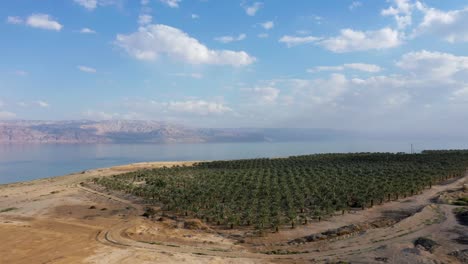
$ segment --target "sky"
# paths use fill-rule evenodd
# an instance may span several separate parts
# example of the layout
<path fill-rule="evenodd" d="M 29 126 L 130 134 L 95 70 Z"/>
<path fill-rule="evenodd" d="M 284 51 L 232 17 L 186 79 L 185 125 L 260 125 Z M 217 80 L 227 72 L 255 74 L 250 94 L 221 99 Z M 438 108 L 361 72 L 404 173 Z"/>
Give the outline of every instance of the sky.
<path fill-rule="evenodd" d="M 257 1 L 237 0 L 216 1 L 212 0 L 19 0 L 15 1 L 1 1 L 0 6 L 0 119 L 53 120 L 85 119 L 94 120 L 120 119 L 168 121 L 198 127 L 283 127 L 328 128 L 369 131 L 409 131 L 416 132 L 435 131 L 447 134 L 467 134 L 468 124 L 468 1 L 404 0 Z"/>

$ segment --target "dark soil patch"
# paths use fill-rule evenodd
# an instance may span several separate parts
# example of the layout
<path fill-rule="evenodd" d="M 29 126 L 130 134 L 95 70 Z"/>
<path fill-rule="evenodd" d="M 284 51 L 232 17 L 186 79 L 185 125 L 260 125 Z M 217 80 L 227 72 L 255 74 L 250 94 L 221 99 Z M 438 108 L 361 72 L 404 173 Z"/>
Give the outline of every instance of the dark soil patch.
<path fill-rule="evenodd" d="M 412 207 L 407 209 L 401 210 L 387 210 L 382 212 L 383 216 L 386 218 L 388 218 L 398 222 L 415 214 L 419 212 L 421 212 L 424 207 L 425 206 L 419 206 L 417 207 Z"/>
<path fill-rule="evenodd" d="M 419 237 L 414 243 L 415 246 L 419 246 L 432 253 L 439 245 L 438 243 L 428 238 L 423 237 Z"/>
<path fill-rule="evenodd" d="M 292 240 L 288 242 L 289 245 L 300 244 L 317 241 L 330 239 L 337 238 L 348 235 L 352 235 L 364 233 L 366 230 L 371 229 L 386 227 L 390 226 L 396 223 L 394 219 L 382 218 L 369 223 L 353 224 L 334 229 L 331 229 L 323 232 L 310 235 L 302 237 Z"/>
<path fill-rule="evenodd" d="M 468 245 L 468 236 L 459 236 L 458 238 L 454 239 L 457 243 L 465 245 Z"/>
<path fill-rule="evenodd" d="M 463 207 L 465 208 L 458 208 L 454 210 L 455 215 L 457 220 L 461 225 L 468 226 L 468 207 Z"/>

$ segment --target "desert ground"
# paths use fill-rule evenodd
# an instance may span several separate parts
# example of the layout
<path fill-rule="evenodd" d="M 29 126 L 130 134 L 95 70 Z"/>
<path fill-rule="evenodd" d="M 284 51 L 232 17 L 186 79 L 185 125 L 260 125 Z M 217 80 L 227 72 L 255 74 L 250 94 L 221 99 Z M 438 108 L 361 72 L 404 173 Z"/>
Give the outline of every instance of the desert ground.
<path fill-rule="evenodd" d="M 169 217 L 162 214 L 152 218 L 142 217 L 146 205 L 122 194 L 109 192 L 98 188 L 89 183 L 91 178 L 108 176 L 140 169 L 177 165 L 190 165 L 194 162 L 156 162 L 133 164 L 102 169 L 91 170 L 69 175 L 14 184 L 0 185 L 0 263 L 226 263 L 467 263 L 468 245 L 468 227 L 458 221 L 453 211 L 456 207 L 449 202 L 458 197 L 467 196 L 468 175 L 433 186 L 418 195 L 386 203 L 364 210 L 352 210 L 344 214 L 340 213 L 318 222 L 311 222 L 292 229 L 285 226 L 278 232 L 267 232 L 261 236 L 249 235 L 249 230 L 227 230 L 205 225 L 198 220 Z M 437 243 L 427 248 L 413 243 L 421 236 Z"/>

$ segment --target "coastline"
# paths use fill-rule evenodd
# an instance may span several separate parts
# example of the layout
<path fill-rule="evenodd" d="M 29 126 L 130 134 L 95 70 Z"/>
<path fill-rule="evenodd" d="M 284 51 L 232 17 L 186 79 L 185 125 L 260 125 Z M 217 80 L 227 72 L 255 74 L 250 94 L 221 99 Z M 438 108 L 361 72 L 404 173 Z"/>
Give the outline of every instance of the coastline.
<path fill-rule="evenodd" d="M 78 182 L 88 179 L 92 177 L 99 177 L 99 173 L 104 174 L 101 176 L 109 176 L 115 174 L 124 173 L 144 169 L 160 168 L 166 166 L 166 167 L 177 166 L 189 166 L 202 161 L 155 161 L 153 162 L 140 162 L 114 166 L 85 170 L 77 172 L 73 172 L 68 174 L 35 179 L 26 181 L 21 181 L 17 182 L 0 184 L 0 189 L 7 187 L 11 187 L 34 184 L 45 182 L 54 182 L 65 179 L 73 179 Z"/>

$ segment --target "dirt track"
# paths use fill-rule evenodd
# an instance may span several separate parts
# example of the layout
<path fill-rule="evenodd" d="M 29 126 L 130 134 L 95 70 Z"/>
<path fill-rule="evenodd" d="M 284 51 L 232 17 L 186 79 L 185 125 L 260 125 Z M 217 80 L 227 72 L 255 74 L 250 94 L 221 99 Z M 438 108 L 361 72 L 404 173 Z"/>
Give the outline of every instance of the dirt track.
<path fill-rule="evenodd" d="M 293 230 L 285 229 L 278 233 L 267 234 L 264 238 L 247 238 L 245 244 L 239 244 L 214 232 L 204 232 L 176 227 L 172 221 L 156 222 L 141 218 L 142 207 L 108 193 L 101 193 L 82 187 L 79 183 L 95 177 L 101 177 L 148 167 L 170 166 L 176 164 L 191 165 L 186 163 L 143 163 L 85 172 L 66 176 L 8 185 L 0 185 L 0 210 L 11 209 L 0 214 L 0 263 L 182 263 L 256 263 L 265 262 L 306 263 L 345 260 L 355 263 L 377 263 L 386 259 L 388 263 L 434 263 L 442 261 L 446 263 L 460 263 L 454 258 L 446 254 L 455 250 L 468 249 L 468 245 L 457 244 L 454 240 L 460 233 L 468 234 L 468 228 L 457 223 L 452 212 L 453 206 L 444 204 L 432 204 L 430 199 L 442 192 L 459 188 L 467 180 L 467 176 L 449 184 L 434 186 L 420 195 L 389 203 L 366 210 L 333 217 L 329 220 L 298 227 Z M 284 243 L 291 239 L 347 225 L 379 219 L 389 212 L 414 210 L 416 208 L 422 208 L 419 212 L 391 226 L 366 230 L 364 233 L 334 240 L 292 245 Z M 429 237 L 441 245 L 432 253 L 414 247 L 412 241 L 421 236 Z M 268 255 L 261 252 L 282 249 L 296 254 Z"/>

